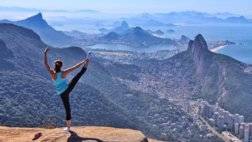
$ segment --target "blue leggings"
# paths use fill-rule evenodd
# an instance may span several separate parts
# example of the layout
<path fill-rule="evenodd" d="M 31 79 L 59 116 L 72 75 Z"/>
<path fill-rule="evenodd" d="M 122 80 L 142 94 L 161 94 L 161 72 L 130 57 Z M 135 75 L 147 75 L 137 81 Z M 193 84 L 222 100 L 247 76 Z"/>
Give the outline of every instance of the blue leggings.
<path fill-rule="evenodd" d="M 84 66 L 81 70 L 81 71 L 76 74 L 73 78 L 68 85 L 68 87 L 64 92 L 60 94 L 65 110 L 66 114 L 66 120 L 71 120 L 71 111 L 69 99 L 69 95 L 74 88 L 77 83 L 81 77 L 85 72 L 88 69 Z"/>

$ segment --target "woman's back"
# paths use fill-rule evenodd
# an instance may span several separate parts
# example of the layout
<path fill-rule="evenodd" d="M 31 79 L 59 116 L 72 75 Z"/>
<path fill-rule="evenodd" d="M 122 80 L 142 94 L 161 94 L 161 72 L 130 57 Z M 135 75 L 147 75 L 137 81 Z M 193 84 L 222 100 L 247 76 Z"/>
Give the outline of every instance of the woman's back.
<path fill-rule="evenodd" d="M 62 73 L 63 72 L 60 72 L 56 73 L 56 79 L 54 80 L 54 84 L 56 88 L 56 91 L 58 95 L 60 94 L 66 90 L 68 86 L 68 82 L 66 78 L 63 78 Z"/>

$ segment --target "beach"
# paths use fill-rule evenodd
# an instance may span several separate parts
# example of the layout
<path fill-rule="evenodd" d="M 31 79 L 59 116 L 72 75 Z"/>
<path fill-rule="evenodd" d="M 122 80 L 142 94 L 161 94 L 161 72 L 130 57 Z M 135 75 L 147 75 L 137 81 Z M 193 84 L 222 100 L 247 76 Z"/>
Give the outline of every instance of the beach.
<path fill-rule="evenodd" d="M 218 52 L 220 50 L 228 46 L 226 45 L 221 45 L 223 46 L 218 46 L 211 49 L 209 50 L 213 52 Z"/>

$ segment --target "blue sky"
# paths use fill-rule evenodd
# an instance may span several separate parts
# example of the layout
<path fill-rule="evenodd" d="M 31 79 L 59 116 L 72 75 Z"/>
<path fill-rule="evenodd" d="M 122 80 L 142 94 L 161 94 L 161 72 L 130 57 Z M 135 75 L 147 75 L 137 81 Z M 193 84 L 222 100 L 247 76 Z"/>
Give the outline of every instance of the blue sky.
<path fill-rule="evenodd" d="M 252 15 L 252 0 L 0 0 L 0 6 L 15 7 L 31 8 L 42 9 L 47 9 L 54 10 L 52 9 L 71 10 L 90 9 L 97 10 L 102 12 L 121 13 L 137 13 L 150 12 L 148 13 L 157 12 L 183 11 L 191 10 L 205 12 L 213 13 L 222 12 L 227 12 L 245 15 Z"/>

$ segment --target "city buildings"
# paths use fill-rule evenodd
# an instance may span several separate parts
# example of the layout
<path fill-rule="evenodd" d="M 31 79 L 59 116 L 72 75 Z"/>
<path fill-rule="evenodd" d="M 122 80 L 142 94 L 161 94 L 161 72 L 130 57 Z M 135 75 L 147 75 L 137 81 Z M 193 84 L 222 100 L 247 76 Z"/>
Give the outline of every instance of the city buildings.
<path fill-rule="evenodd" d="M 245 123 L 244 120 L 244 116 L 237 114 L 233 114 L 228 111 L 225 110 L 217 105 L 212 105 L 205 101 L 199 101 L 198 104 L 199 109 L 198 114 L 207 120 L 208 120 L 209 124 L 214 127 L 217 128 L 218 131 L 223 132 L 223 131 L 232 133 L 235 136 L 240 139 L 244 142 L 251 142 L 252 140 L 252 123 Z"/>

